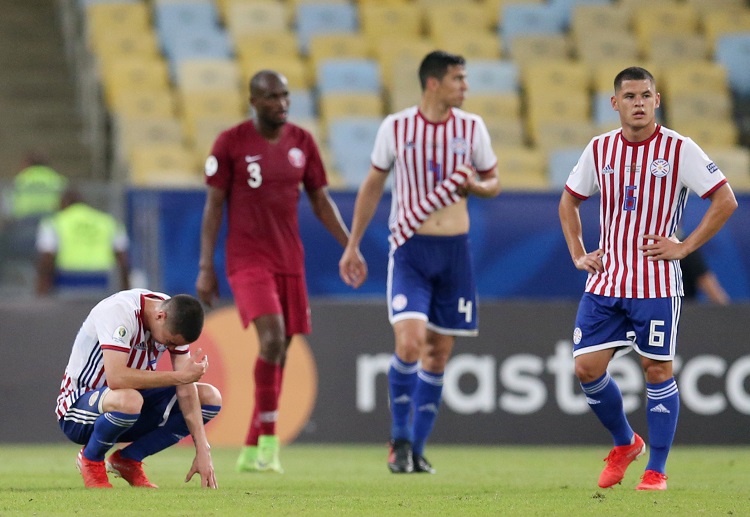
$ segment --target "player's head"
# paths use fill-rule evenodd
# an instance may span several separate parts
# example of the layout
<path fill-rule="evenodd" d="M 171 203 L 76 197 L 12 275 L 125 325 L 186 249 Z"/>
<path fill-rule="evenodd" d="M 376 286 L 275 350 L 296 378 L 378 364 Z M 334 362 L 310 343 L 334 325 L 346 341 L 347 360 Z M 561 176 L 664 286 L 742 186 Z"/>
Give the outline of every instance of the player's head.
<path fill-rule="evenodd" d="M 637 131 L 649 127 L 653 127 L 656 122 L 656 110 L 660 104 L 660 96 L 656 89 L 655 81 L 653 75 L 645 69 L 638 67 L 628 67 L 616 75 L 614 82 L 615 93 L 611 99 L 612 108 L 618 111 L 622 127 Z"/>
<path fill-rule="evenodd" d="M 449 71 L 450 67 L 465 67 L 466 61 L 462 56 L 449 53 L 441 50 L 437 50 L 429 53 L 423 59 L 419 68 L 419 79 L 422 90 L 426 89 L 428 80 L 433 77 L 439 81 L 442 80 Z"/>
<path fill-rule="evenodd" d="M 624 81 L 650 81 L 655 92 L 655 80 L 652 74 L 647 70 L 643 68 L 633 66 L 635 67 L 628 67 L 617 74 L 614 80 L 614 89 L 616 94 L 620 90 Z"/>
<path fill-rule="evenodd" d="M 285 76 L 272 70 L 261 70 L 250 79 L 250 103 L 255 113 L 256 120 L 263 126 L 273 129 L 283 126 L 287 121 L 289 105 L 289 93 L 288 82 Z"/>
<path fill-rule="evenodd" d="M 191 343 L 197 340 L 202 331 L 204 320 L 204 311 L 202 306 L 198 300 L 194 297 L 186 294 L 178 294 L 166 300 L 160 305 L 160 309 L 166 313 L 166 323 L 165 327 L 167 332 L 175 336 L 181 336 L 186 343 Z M 164 341 L 160 341 L 158 337 L 154 336 L 157 341 L 164 343 Z"/>

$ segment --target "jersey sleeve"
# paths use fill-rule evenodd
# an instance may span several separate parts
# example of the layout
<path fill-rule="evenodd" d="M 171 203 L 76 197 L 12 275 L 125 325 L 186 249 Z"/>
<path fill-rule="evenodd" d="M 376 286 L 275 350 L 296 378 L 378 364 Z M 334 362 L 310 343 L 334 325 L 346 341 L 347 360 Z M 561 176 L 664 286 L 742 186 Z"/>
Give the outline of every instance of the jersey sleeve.
<path fill-rule="evenodd" d="M 599 189 L 597 178 L 598 173 L 594 157 L 594 147 L 596 139 L 592 139 L 586 147 L 575 166 L 573 168 L 565 184 L 565 190 L 580 199 L 586 199 L 596 193 Z"/>
<path fill-rule="evenodd" d="M 490 136 L 486 125 L 481 117 L 477 117 L 475 133 L 474 144 L 472 151 L 472 160 L 474 167 L 480 175 L 493 169 L 497 164 L 497 158 L 492 147 Z"/>
<path fill-rule="evenodd" d="M 319 149 L 314 139 L 311 134 L 304 132 L 305 144 L 306 166 L 303 180 L 303 184 L 306 191 L 313 191 L 325 187 L 328 183 L 324 165 L 321 158 Z"/>
<path fill-rule="evenodd" d="M 389 172 L 394 163 L 395 155 L 394 117 L 390 115 L 384 119 L 379 128 L 376 136 L 375 141 L 371 155 L 371 163 L 377 169 L 384 172 Z"/>
<path fill-rule="evenodd" d="M 682 183 L 701 197 L 705 198 L 712 194 L 715 190 L 727 182 L 726 178 L 720 169 L 692 139 L 686 138 L 683 143 L 680 179 Z"/>
<path fill-rule="evenodd" d="M 124 352 L 129 352 L 131 348 L 130 344 L 135 332 L 137 328 L 134 315 L 126 313 L 128 312 L 121 310 L 115 305 L 113 306 L 97 307 L 92 313 L 98 341 L 103 350 L 112 350 Z"/>
<path fill-rule="evenodd" d="M 56 253 L 58 248 L 58 237 L 52 221 L 50 218 L 45 218 L 40 223 L 37 230 L 36 239 L 36 248 L 39 253 Z"/>
<path fill-rule="evenodd" d="M 205 182 L 209 185 L 223 190 L 227 190 L 231 184 L 232 168 L 232 163 L 229 151 L 229 142 L 231 135 L 229 131 L 224 131 L 217 137 L 212 148 L 211 155 L 206 159 L 205 166 Z"/>

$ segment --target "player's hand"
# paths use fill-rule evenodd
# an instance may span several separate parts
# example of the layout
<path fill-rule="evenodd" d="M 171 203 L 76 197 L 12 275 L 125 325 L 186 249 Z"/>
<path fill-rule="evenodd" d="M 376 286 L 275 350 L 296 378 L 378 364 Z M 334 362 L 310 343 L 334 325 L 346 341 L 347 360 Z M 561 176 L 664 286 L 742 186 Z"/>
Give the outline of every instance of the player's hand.
<path fill-rule="evenodd" d="M 603 271 L 603 266 L 602 257 L 604 253 L 602 249 L 598 249 L 574 260 L 574 264 L 577 269 L 585 271 L 592 275 Z"/>
<path fill-rule="evenodd" d="M 368 274 L 367 266 L 366 262 L 358 249 L 346 246 L 339 263 L 339 270 L 341 279 L 348 285 L 356 289 L 362 285 L 366 279 Z"/>
<path fill-rule="evenodd" d="M 185 479 L 185 483 L 189 482 L 196 473 L 200 474 L 202 488 L 207 488 L 218 489 L 218 484 L 216 478 L 214 469 L 210 455 L 197 454 Z"/>
<path fill-rule="evenodd" d="M 215 271 L 211 269 L 200 268 L 196 283 L 196 291 L 199 299 L 207 305 L 211 307 L 215 301 L 219 298 L 218 280 Z"/>
<path fill-rule="evenodd" d="M 646 243 L 638 247 L 648 259 L 652 261 L 663 260 L 679 260 L 683 258 L 687 255 L 685 248 L 679 240 L 675 236 L 667 237 L 651 234 L 641 236 Z"/>
<path fill-rule="evenodd" d="M 191 355 L 190 360 L 186 361 L 184 367 L 180 370 L 179 370 L 183 384 L 189 384 L 193 382 L 197 382 L 206 372 L 208 368 L 208 358 L 202 349 L 197 349 L 194 355 Z"/>

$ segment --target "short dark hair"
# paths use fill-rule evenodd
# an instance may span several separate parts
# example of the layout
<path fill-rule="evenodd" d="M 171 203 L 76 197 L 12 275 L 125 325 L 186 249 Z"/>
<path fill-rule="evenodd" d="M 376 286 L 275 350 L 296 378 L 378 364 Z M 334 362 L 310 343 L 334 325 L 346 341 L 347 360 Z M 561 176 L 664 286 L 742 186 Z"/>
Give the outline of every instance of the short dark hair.
<path fill-rule="evenodd" d="M 656 82 L 653 75 L 647 70 L 641 67 L 633 66 L 635 67 L 628 67 L 617 74 L 614 80 L 614 89 L 616 93 L 621 87 L 623 81 L 628 80 L 650 80 L 655 86 Z"/>
<path fill-rule="evenodd" d="M 195 297 L 185 294 L 178 294 L 164 301 L 161 308 L 167 313 L 167 324 L 169 332 L 183 337 L 187 343 L 191 343 L 197 340 L 202 331 L 204 320 L 204 311 L 201 304 Z"/>
<path fill-rule="evenodd" d="M 438 50 L 426 54 L 421 63 L 419 69 L 419 79 L 422 90 L 425 89 L 428 78 L 433 77 L 433 78 L 442 79 L 448 71 L 449 66 L 465 66 L 466 61 L 462 56 Z"/>
<path fill-rule="evenodd" d="M 259 71 L 252 76 L 249 83 L 249 86 L 251 97 L 256 97 L 261 96 L 268 90 L 270 81 L 275 80 L 283 83 L 286 79 L 282 74 L 273 70 L 265 69 Z"/>

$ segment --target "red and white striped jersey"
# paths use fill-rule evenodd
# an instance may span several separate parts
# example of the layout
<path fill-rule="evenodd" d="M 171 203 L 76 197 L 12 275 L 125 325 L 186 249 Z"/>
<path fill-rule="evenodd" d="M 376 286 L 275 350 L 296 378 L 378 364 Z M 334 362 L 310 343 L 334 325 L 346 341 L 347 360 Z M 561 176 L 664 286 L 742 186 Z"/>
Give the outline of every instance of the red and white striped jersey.
<path fill-rule="evenodd" d="M 139 370 L 154 370 L 160 356 L 167 348 L 162 344 L 154 341 L 150 332 L 145 329 L 143 319 L 144 299 L 148 297 L 162 300 L 169 299 L 168 295 L 143 289 L 132 289 L 119 292 L 101 301 L 92 309 L 82 325 L 75 339 L 57 400 L 56 411 L 58 418 L 62 418 L 76 399 L 88 391 L 100 388 L 107 385 L 103 359 L 103 350 L 114 350 L 128 354 L 128 366 Z M 174 353 L 188 353 L 189 345 L 175 348 Z"/>
<path fill-rule="evenodd" d="M 657 126 L 655 133 L 646 141 L 635 143 L 625 141 L 620 128 L 596 137 L 589 143 L 570 175 L 565 186 L 569 193 L 584 200 L 600 191 L 600 234 L 599 247 L 605 252 L 602 258 L 604 270 L 588 277 L 585 291 L 604 296 L 631 298 L 659 298 L 683 295 L 681 273 L 678 260 L 666 261 L 649 261 L 637 247 L 645 243 L 641 236 L 648 234 L 672 236 L 677 230 L 690 190 L 705 199 L 727 181 L 722 172 L 692 140 L 662 126 Z"/>
<path fill-rule="evenodd" d="M 431 123 L 424 118 L 417 107 L 413 106 L 385 118 L 379 129 L 371 156 L 372 165 L 377 169 L 386 173 L 393 169 L 394 173 L 391 211 L 389 219 L 392 246 L 399 246 L 411 235 L 402 233 L 404 228 L 417 227 L 427 218 L 421 211 L 420 204 L 462 164 L 471 165 L 481 174 L 492 170 L 497 162 L 486 126 L 480 116 L 453 107 L 449 120 L 439 123 Z M 443 207 L 456 201 L 444 197 Z"/>

